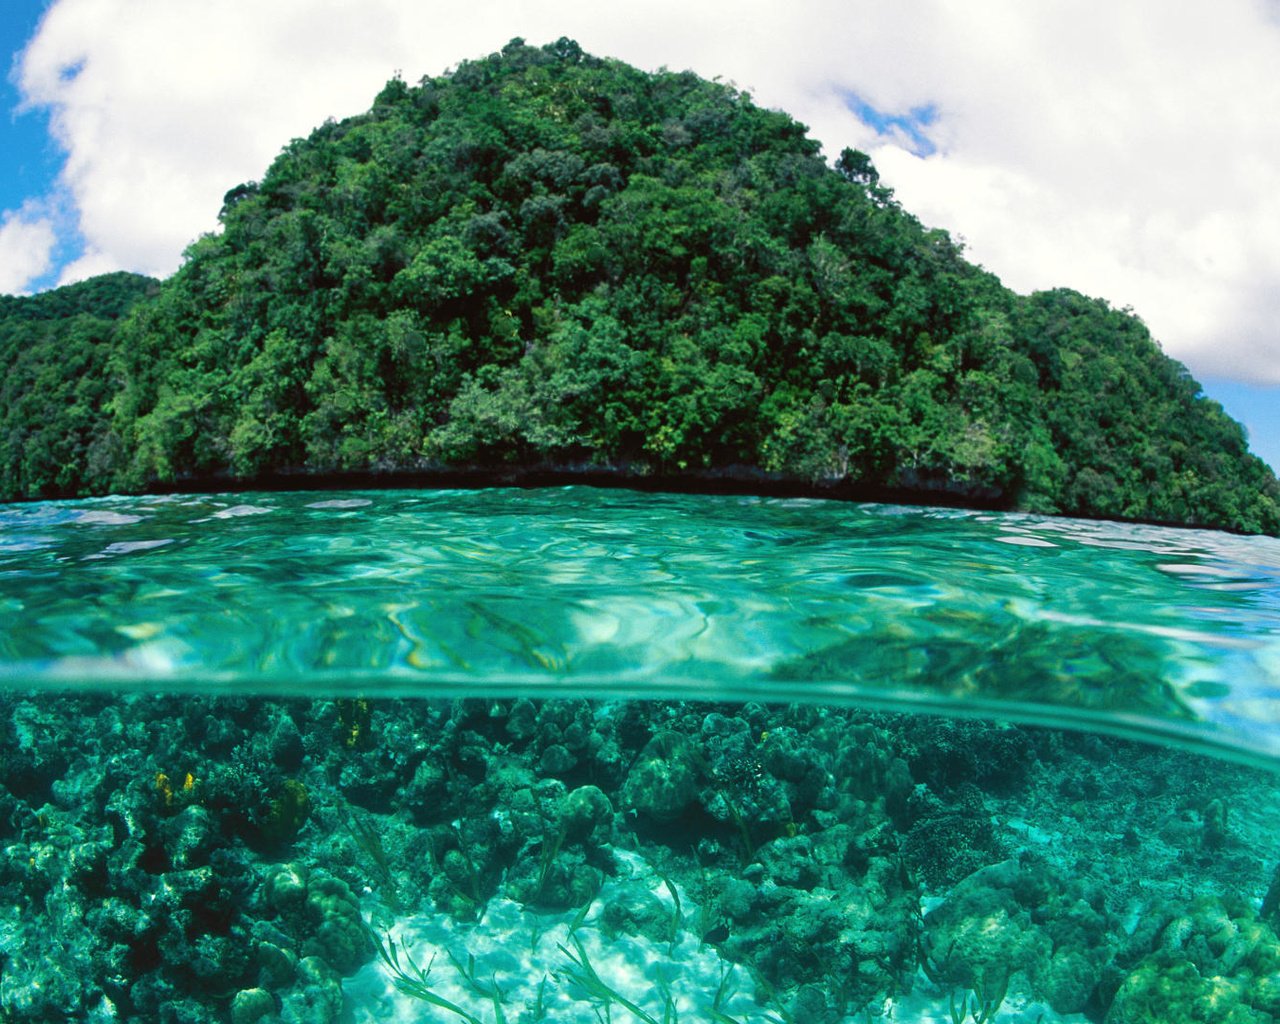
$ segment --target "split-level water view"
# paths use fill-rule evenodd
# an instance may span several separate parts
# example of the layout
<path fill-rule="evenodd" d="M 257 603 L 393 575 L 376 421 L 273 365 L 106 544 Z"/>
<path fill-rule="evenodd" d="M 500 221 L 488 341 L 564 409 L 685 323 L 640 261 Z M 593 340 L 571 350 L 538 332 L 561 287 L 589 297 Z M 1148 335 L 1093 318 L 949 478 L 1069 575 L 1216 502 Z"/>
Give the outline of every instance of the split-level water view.
<path fill-rule="evenodd" d="M 571 488 L 290 492 L 124 497 L 0 506 L 0 1018 L 13 1021 L 318 1022 L 845 1024 L 852 1022 L 1270 1022 L 1280 1018 L 1280 540 L 1151 526 L 922 507 Z"/>

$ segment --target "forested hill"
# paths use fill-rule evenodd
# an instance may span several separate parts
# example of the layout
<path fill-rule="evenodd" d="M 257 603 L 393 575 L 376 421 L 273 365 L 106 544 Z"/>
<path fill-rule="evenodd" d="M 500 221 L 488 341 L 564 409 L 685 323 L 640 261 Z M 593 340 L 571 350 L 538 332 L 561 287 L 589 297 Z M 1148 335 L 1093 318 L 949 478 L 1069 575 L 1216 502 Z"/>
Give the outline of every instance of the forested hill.
<path fill-rule="evenodd" d="M 1280 484 L 1261 461 L 1248 454 L 1242 432 L 1132 316 L 1066 290 L 1019 297 L 963 258 L 958 245 L 902 210 L 865 156 L 847 149 L 832 168 L 790 116 L 757 107 L 746 94 L 687 72 L 651 74 L 587 55 L 567 39 L 539 49 L 514 41 L 498 53 L 414 86 L 391 80 L 367 112 L 290 143 L 261 179 L 226 193 L 221 231 L 194 242 L 181 269 L 113 328 L 89 331 L 75 303 L 26 316 L 49 296 L 3 301 L 0 346 L 8 367 L 0 458 L 5 498 L 169 486 L 174 482 L 308 472 L 585 467 L 653 478 L 725 474 L 804 483 L 846 494 L 911 493 L 1045 511 L 1280 532 Z M 142 285 L 118 276 L 103 285 L 103 311 L 120 312 Z"/>
<path fill-rule="evenodd" d="M 119 439 L 112 433 L 105 409 L 120 387 L 113 364 L 119 320 L 139 301 L 157 292 L 160 283 L 137 274 L 114 273 L 26 298 L 0 296 L 0 499 L 74 494 L 105 487 L 122 461 Z"/>

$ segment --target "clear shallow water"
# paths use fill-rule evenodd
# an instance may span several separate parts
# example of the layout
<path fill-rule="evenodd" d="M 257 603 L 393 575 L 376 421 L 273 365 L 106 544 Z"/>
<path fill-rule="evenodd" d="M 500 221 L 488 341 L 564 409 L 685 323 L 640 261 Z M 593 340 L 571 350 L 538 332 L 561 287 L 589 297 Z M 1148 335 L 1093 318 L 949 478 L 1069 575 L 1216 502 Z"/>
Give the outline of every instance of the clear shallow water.
<path fill-rule="evenodd" d="M 1280 1018 L 1280 871 L 1275 862 L 1280 544 L 1210 533 L 929 509 L 565 488 L 542 491 L 301 493 L 110 499 L 0 507 L 0 1019 L 17 1021 L 362 1022 L 460 1020 L 483 1024 L 594 1024 L 602 1019 L 730 1024 L 930 1024 L 982 1017 L 1010 1024 L 1165 1024 L 1194 1019 L 1266 1024 Z"/>
<path fill-rule="evenodd" d="M 233 691 L 280 696 L 506 694 L 805 699 L 977 714 L 1160 736 L 1232 756 L 1269 761 L 1280 755 L 1280 541 L 1201 531 L 936 509 L 784 499 L 650 494 L 573 487 L 541 490 L 323 492 L 115 498 L 0 508 L 0 684 L 15 688 L 55 686 Z"/>

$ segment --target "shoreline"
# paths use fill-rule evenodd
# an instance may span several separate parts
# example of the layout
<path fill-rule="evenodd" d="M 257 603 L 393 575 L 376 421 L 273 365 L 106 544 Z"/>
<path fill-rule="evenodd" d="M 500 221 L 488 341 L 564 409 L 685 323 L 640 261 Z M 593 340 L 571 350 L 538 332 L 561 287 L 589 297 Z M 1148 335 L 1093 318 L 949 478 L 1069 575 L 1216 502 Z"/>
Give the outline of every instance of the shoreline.
<path fill-rule="evenodd" d="M 668 473 L 570 463 L 551 463 L 525 466 L 434 466 L 422 468 L 314 471 L 297 467 L 246 476 L 223 473 L 184 477 L 134 490 L 109 491 L 103 494 L 70 494 L 12 498 L 0 506 L 122 497 L 268 492 L 341 491 L 534 489 L 579 486 L 644 493 L 694 494 L 825 500 L 852 503 L 887 504 L 921 508 L 929 507 L 1146 526 L 1249 537 L 1275 537 L 1217 526 L 1147 518 L 1127 518 L 1029 510 L 1003 495 L 963 492 L 957 487 L 888 487 L 845 479 L 811 482 L 746 466 Z"/>

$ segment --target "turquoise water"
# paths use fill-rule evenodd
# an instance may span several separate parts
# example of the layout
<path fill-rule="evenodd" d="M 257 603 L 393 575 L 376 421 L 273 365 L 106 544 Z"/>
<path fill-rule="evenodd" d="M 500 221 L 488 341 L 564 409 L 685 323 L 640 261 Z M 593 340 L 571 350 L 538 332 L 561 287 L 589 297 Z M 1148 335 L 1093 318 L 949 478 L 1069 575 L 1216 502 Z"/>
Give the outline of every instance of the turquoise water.
<path fill-rule="evenodd" d="M 953 510 L 751 497 L 653 494 L 576 487 L 538 490 L 304 492 L 113 498 L 0 507 L 0 1020 L 316 1024 L 416 1021 L 476 1024 L 958 1024 L 1267 1024 L 1280 1018 L 1280 785 L 1280 541 L 1200 531 Z"/>
<path fill-rule="evenodd" d="M 0 509 L 0 682 L 13 686 L 79 684 L 288 694 L 320 692 L 423 696 L 478 692 L 815 698 L 1010 716 L 1026 720 L 1171 736 L 1239 756 L 1280 756 L 1280 540 L 1134 525 L 894 506 L 563 488 L 543 490 L 250 494 L 44 503 Z"/>

